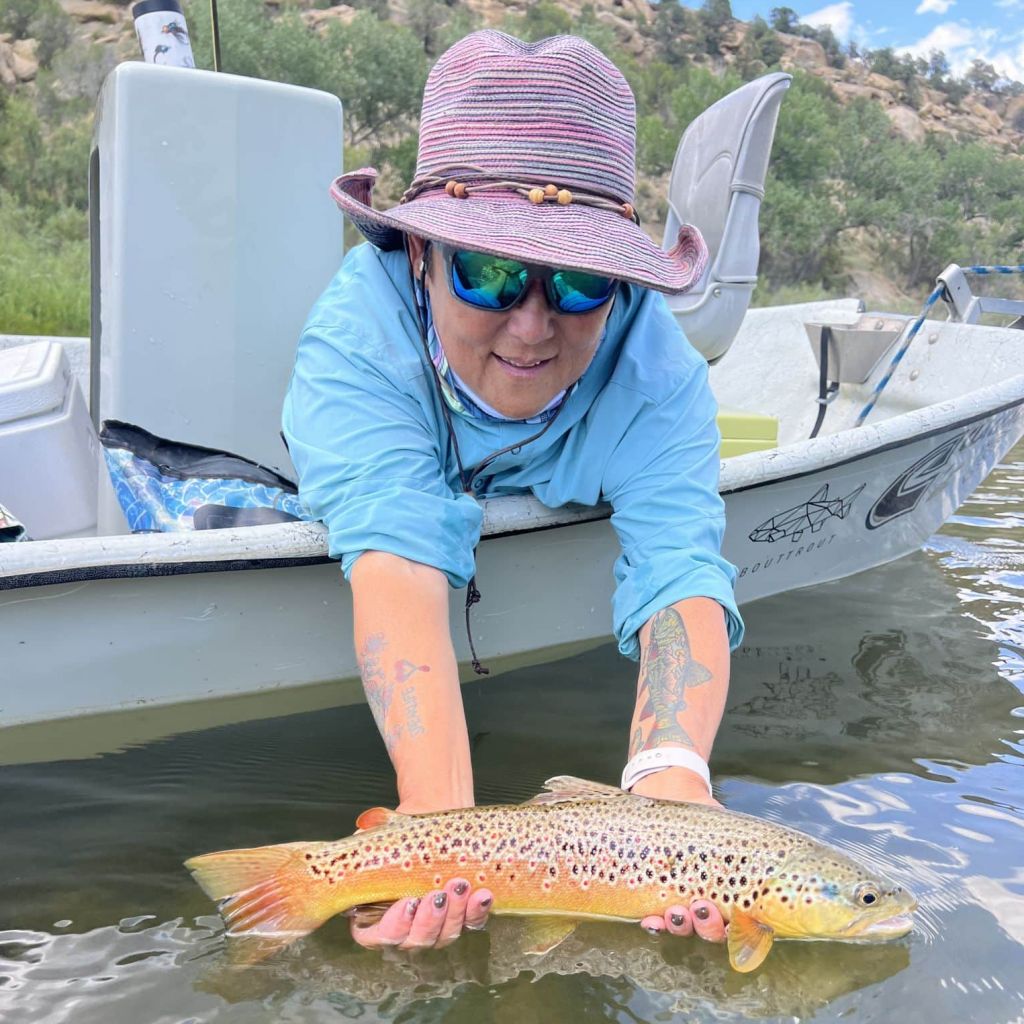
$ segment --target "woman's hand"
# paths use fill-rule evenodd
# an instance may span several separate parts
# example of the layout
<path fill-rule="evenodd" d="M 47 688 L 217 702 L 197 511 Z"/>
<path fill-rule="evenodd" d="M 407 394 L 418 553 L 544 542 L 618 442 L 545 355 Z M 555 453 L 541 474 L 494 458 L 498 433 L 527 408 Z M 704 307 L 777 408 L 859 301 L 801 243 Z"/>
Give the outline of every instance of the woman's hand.
<path fill-rule="evenodd" d="M 669 907 L 662 916 L 652 915 L 644 918 L 640 925 L 653 934 L 666 931 L 673 935 L 684 936 L 695 934 L 706 941 L 723 942 L 726 938 L 727 927 L 719 910 L 709 900 L 694 900 L 688 908 L 680 904 Z"/>
<path fill-rule="evenodd" d="M 673 935 L 684 936 L 695 934 L 708 941 L 721 942 L 725 941 L 727 927 L 718 908 L 709 900 L 697 899 L 688 908 L 681 904 L 670 906 L 663 914 L 646 916 L 641 922 L 641 926 L 653 933 L 667 932 Z M 669 768 L 646 777 L 631 788 L 633 793 L 658 799 L 670 799 L 721 807 L 720 803 L 711 796 L 703 779 L 685 768 Z"/>
<path fill-rule="evenodd" d="M 442 890 L 435 890 L 418 899 L 403 899 L 392 905 L 377 923 L 362 928 L 353 920 L 351 931 L 353 938 L 358 944 L 368 948 L 392 947 L 407 950 L 442 948 L 454 942 L 464 929 L 479 930 L 486 925 L 493 898 L 488 889 L 471 890 L 467 879 L 451 879 Z"/>

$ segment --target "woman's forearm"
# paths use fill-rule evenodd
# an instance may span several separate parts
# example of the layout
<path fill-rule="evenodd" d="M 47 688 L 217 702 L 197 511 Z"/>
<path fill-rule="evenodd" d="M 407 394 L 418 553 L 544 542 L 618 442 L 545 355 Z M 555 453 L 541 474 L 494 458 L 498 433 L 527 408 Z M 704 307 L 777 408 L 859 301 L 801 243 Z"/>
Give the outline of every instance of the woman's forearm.
<path fill-rule="evenodd" d="M 729 679 L 729 646 L 724 611 L 718 603 L 708 598 L 687 598 L 655 614 L 640 631 L 641 661 L 629 752 L 630 758 L 643 751 L 665 746 L 689 749 L 708 761 L 724 709 Z M 679 799 L 708 799 L 706 785 L 697 774 L 685 768 L 671 768 L 644 778 L 632 788 L 638 794 Z"/>
<path fill-rule="evenodd" d="M 448 625 L 448 580 L 439 570 L 389 554 L 369 551 L 356 561 L 351 576 L 353 593 L 355 648 L 368 701 L 396 771 L 401 811 L 416 812 L 472 805 L 474 801 L 469 746 L 456 662 Z"/>

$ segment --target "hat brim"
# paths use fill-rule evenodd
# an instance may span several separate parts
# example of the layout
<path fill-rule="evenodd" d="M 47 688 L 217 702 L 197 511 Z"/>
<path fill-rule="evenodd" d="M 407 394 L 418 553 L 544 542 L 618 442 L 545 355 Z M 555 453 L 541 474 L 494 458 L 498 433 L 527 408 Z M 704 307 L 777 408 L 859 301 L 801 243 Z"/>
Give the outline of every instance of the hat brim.
<path fill-rule="evenodd" d="M 652 242 L 634 221 L 612 210 L 578 204 L 534 204 L 516 193 L 479 192 L 460 200 L 442 191 L 425 194 L 385 212 L 373 209 L 370 196 L 378 173 L 369 167 L 336 178 L 329 191 L 341 211 L 349 217 L 369 241 L 383 250 L 401 249 L 406 232 L 444 244 L 520 259 L 524 262 L 601 274 L 669 294 L 686 292 L 702 277 L 708 261 L 708 250 L 700 231 L 691 225 L 682 225 L 676 245 L 667 252 Z"/>

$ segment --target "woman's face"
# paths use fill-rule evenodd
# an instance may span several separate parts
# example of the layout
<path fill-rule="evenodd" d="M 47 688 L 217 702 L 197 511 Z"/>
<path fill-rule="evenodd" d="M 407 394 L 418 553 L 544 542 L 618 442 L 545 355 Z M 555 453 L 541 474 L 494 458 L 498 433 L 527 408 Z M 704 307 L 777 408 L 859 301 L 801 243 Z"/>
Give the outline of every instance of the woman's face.
<path fill-rule="evenodd" d="M 533 280 L 523 301 L 507 312 L 478 310 L 456 299 L 448 289 L 442 257 L 436 246 L 431 247 L 427 283 L 434 323 L 450 367 L 471 390 L 502 415 L 515 419 L 525 419 L 542 411 L 558 393 L 577 381 L 592 361 L 612 306 L 611 300 L 592 312 L 578 315 L 560 315 L 548 305 L 542 282 Z M 424 239 L 408 237 L 410 257 L 417 279 L 424 246 Z"/>

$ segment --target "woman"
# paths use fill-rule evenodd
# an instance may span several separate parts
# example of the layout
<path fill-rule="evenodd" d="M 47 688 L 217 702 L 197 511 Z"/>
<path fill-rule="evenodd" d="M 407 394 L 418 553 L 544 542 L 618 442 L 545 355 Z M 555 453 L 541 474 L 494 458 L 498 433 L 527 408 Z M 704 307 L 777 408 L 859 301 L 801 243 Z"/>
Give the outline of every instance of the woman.
<path fill-rule="evenodd" d="M 713 802 L 706 763 L 725 703 L 730 648 L 743 632 L 733 595 L 734 569 L 719 555 L 725 515 L 718 491 L 718 437 L 704 360 L 687 344 L 658 292 L 683 292 L 701 276 L 707 251 L 697 231 L 684 227 L 675 248 L 665 253 L 643 235 L 633 210 L 635 115 L 633 96 L 620 72 L 589 43 L 563 35 L 531 45 L 490 30 L 463 38 L 437 61 L 425 87 L 416 178 L 396 209 L 376 212 L 369 204 L 375 172 L 365 169 L 338 178 L 331 194 L 372 243 L 354 248 L 308 318 L 282 419 L 304 502 L 329 528 L 330 550 L 352 585 L 356 650 L 367 695 L 396 771 L 401 811 L 418 813 L 474 803 L 469 746 L 448 619 L 448 587 L 473 587 L 474 553 L 481 527 L 480 497 L 529 492 L 548 506 L 609 502 L 623 551 L 615 566 L 614 627 L 622 653 L 642 661 L 623 787 L 653 797 Z M 395 904 L 378 924 L 352 931 L 363 945 L 440 946 L 485 922 L 492 895 L 457 878 L 426 898 Z M 645 927 L 721 940 L 725 925 L 712 904 L 700 900 L 691 907 L 653 908 Z"/>

